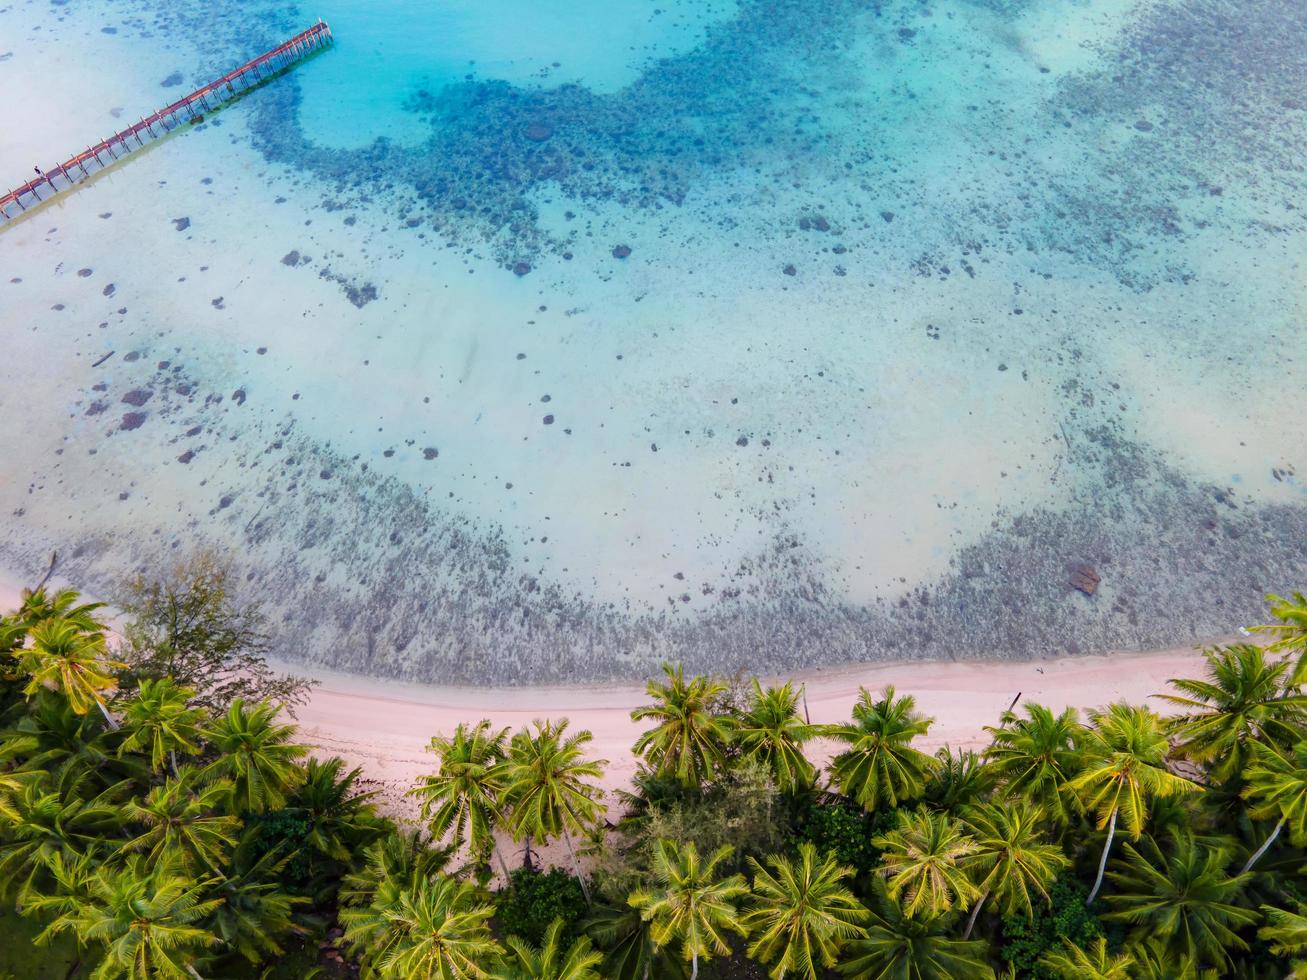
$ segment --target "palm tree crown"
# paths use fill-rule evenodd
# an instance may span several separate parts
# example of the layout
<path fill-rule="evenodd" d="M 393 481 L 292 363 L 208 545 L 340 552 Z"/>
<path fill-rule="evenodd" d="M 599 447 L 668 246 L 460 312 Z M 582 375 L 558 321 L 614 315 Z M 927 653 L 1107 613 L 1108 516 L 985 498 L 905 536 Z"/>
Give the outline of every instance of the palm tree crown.
<path fill-rule="evenodd" d="M 982 903 L 992 895 L 1005 916 L 1033 917 L 1035 900 L 1049 902 L 1049 889 L 1059 873 L 1071 863 L 1060 847 L 1043 841 L 1040 828 L 1043 817 L 1042 811 L 1026 803 L 1004 804 L 985 803 L 966 809 L 965 818 L 977 850 L 964 861 L 977 883 L 980 894 L 968 926 L 968 936 Z"/>
<path fill-rule="evenodd" d="M 109 659 L 105 649 L 105 640 L 102 633 L 85 631 L 75 622 L 56 618 L 40 621 L 31 629 L 31 645 L 22 651 L 20 660 L 30 677 L 24 691 L 29 697 L 43 688 L 58 691 L 66 697 L 75 713 L 83 714 L 97 706 L 113 724 L 104 706 L 104 693 L 116 687 L 115 672 L 127 665 Z"/>
<path fill-rule="evenodd" d="M 777 979 L 791 975 L 816 980 L 822 970 L 834 967 L 845 944 L 862 934 L 861 925 L 869 916 L 845 883 L 852 877 L 852 870 L 839 866 L 832 853 L 818 860 L 813 843 L 802 843 L 797 861 L 784 857 L 771 857 L 769 871 L 750 857 L 754 875 L 752 906 L 742 922 L 753 938 L 748 955 L 772 966 L 771 975 Z"/>
<path fill-rule="evenodd" d="M 1268 661 L 1263 648 L 1250 644 L 1240 644 L 1205 651 L 1207 680 L 1173 679 L 1169 682 L 1183 695 L 1157 694 L 1159 698 L 1189 711 L 1170 722 L 1170 730 L 1181 738 L 1178 750 L 1198 762 L 1207 764 L 1213 777 L 1221 783 L 1239 778 L 1255 743 L 1287 746 L 1302 739 L 1307 721 L 1307 696 L 1286 686 L 1291 664 L 1286 660 Z"/>
<path fill-rule="evenodd" d="M 296 731 L 294 726 L 275 723 L 278 708 L 264 703 L 248 709 L 242 699 L 236 698 L 227 713 L 214 721 L 204 734 L 219 756 L 202 771 L 205 778 L 211 780 L 229 780 L 232 784 L 235 802 L 240 810 L 255 813 L 283 808 L 286 804 L 288 793 L 303 782 L 304 772 L 295 762 L 308 754 L 308 746 L 291 743 Z"/>
<path fill-rule="evenodd" d="M 1074 796 L 1066 792 L 1067 783 L 1080 771 L 1080 746 L 1085 733 L 1075 709 L 1067 708 L 1058 716 L 1042 704 L 1025 704 L 1026 717 L 1022 718 L 1009 711 L 999 727 L 985 727 L 993 740 L 984 753 L 989 765 L 998 780 L 1002 794 L 1009 799 L 1025 799 L 1040 806 L 1054 820 L 1064 824 L 1068 819 Z"/>
<path fill-rule="evenodd" d="M 886 880 L 889 895 L 901 903 L 908 917 L 935 916 L 968 906 L 980 894 L 966 873 L 964 862 L 977 852 L 977 845 L 960 824 L 946 815 L 919 810 L 900 814 L 898 828 L 873 840 L 873 844 L 882 850 L 881 871 Z"/>
<path fill-rule="evenodd" d="M 704 862 L 691 841 L 679 847 L 671 841 L 659 840 L 653 853 L 652 886 L 637 889 L 627 900 L 651 926 L 652 940 L 656 948 L 679 947 L 683 959 L 692 964 L 691 980 L 697 978 L 699 962 L 717 955 L 730 955 L 729 933 L 733 932 L 742 937 L 748 934 L 739 918 L 736 902 L 749 892 L 742 874 L 719 879 L 718 868 L 731 854 L 732 848 L 727 845 L 720 848 Z"/>
<path fill-rule="evenodd" d="M 863 687 L 853 710 L 852 724 L 832 726 L 830 735 L 849 744 L 849 748 L 835 757 L 830 764 L 831 774 L 840 791 L 870 810 L 883 806 L 894 807 L 917 798 L 923 793 L 926 777 L 935 763 L 932 757 L 910 746 L 914 738 L 927 732 L 933 720 L 914 711 L 915 699 L 910 696 L 896 697 L 894 687 L 887 686 L 878 701 Z"/>
<path fill-rule="evenodd" d="M 408 794 L 421 799 L 421 815 L 428 823 L 433 839 L 442 841 L 449 837 L 455 849 L 469 840 L 475 857 L 482 862 L 494 845 L 493 831 L 496 823 L 503 817 L 501 796 L 504 786 L 504 769 L 500 764 L 504 756 L 508 729 L 494 731 L 489 720 L 482 720 L 474 726 L 459 724 L 451 738 L 432 736 L 429 747 L 438 757 L 439 767 L 436 773 L 424 776 Z"/>
<path fill-rule="evenodd" d="M 752 685 L 749 707 L 739 720 L 734 739 L 746 757 L 754 758 L 769 769 L 778 788 L 786 793 L 811 786 L 815 781 L 817 771 L 802 751 L 804 744 L 823 732 L 822 726 L 805 723 L 798 715 L 798 695 L 789 681 L 778 687 L 763 688 L 755 678 Z"/>
<path fill-rule="evenodd" d="M 176 684 L 171 678 L 155 679 L 143 679 L 138 695 L 126 704 L 122 713 L 127 734 L 120 746 L 119 753 L 142 752 L 148 754 L 152 769 L 159 773 L 167 760 L 172 759 L 172 770 L 176 773 L 175 754 L 179 752 L 193 756 L 199 754 L 204 712 L 187 704 L 193 691 Z"/>
<path fill-rule="evenodd" d="M 634 746 L 634 751 L 644 756 L 651 769 L 657 773 L 673 776 L 687 787 L 698 787 L 711 780 L 717 771 L 725 765 L 727 748 L 732 734 L 732 721 L 728 716 L 716 713 L 717 702 L 726 691 L 726 685 L 710 678 L 697 676 L 685 681 L 682 667 L 664 664 L 665 682 L 650 680 L 645 690 L 655 703 L 634 709 L 630 714 L 634 721 L 654 720 L 658 724 L 641 734 Z"/>
<path fill-rule="evenodd" d="M 511 955 L 509 980 L 603 980 L 598 968 L 603 959 L 602 954 L 594 950 L 589 939 L 583 936 L 565 948 L 562 943 L 563 919 L 555 919 L 547 929 L 541 946 L 538 950 L 517 936 L 510 936 L 506 941 Z"/>

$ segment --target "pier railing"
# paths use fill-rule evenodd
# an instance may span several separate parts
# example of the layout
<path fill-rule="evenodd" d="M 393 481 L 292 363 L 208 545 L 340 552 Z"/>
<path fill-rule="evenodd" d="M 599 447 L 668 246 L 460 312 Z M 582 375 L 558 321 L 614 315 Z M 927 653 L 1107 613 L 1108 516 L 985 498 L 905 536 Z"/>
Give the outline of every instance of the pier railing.
<path fill-rule="evenodd" d="M 49 169 L 34 168 L 37 176 L 0 197 L 0 225 L 19 216 L 31 208 L 72 187 L 152 140 L 160 138 L 180 127 L 201 120 L 205 112 L 212 112 L 231 99 L 332 43 L 333 39 L 329 25 L 322 20 L 287 41 L 168 106 L 153 113 L 132 126 L 105 139 Z"/>

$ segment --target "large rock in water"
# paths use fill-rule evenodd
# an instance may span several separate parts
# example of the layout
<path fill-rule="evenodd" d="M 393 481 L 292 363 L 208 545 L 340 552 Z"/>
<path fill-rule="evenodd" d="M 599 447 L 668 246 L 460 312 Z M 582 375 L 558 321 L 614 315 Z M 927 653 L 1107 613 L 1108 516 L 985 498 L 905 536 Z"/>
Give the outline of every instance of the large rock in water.
<path fill-rule="evenodd" d="M 1070 580 L 1072 586 L 1088 596 L 1095 595 L 1102 578 L 1093 566 L 1086 564 L 1080 564 L 1073 567 Z"/>

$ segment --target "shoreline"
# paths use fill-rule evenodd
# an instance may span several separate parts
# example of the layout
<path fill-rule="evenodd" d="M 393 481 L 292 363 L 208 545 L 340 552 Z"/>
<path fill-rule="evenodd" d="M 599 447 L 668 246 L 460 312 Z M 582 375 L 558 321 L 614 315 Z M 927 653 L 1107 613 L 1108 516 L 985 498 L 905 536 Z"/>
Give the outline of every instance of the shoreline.
<path fill-rule="evenodd" d="M 524 687 L 452 687 L 392 681 L 278 662 L 273 665 L 319 681 L 306 704 L 296 710 L 295 719 L 305 740 L 325 755 L 340 755 L 350 767 L 359 766 L 385 811 L 399 819 L 416 815 L 416 804 L 402 795 L 435 762 L 426 749 L 432 735 L 451 732 L 458 723 L 488 718 L 495 726 L 516 729 L 538 718 L 569 719 L 572 731 L 584 729 L 594 734 L 587 755 L 609 761 L 601 784 L 611 805 L 618 791 L 629 787 L 638 762 L 629 750 L 643 728 L 630 719 L 630 710 L 647 701 L 642 683 Z M 1196 676 L 1203 666 L 1199 647 L 1178 647 L 1147 652 L 1123 651 L 1097 655 L 1057 656 L 1021 661 L 892 661 L 816 669 L 787 678 L 762 676 L 764 683 L 788 679 L 803 687 L 810 719 L 817 724 L 848 719 L 861 686 L 875 692 L 889 684 L 916 698 L 918 710 L 936 719 L 929 733 L 918 742 L 928 752 L 940 747 L 975 748 L 986 743 L 985 725 L 993 725 L 1018 693 L 1022 701 L 1037 701 L 1054 709 L 1095 707 L 1121 699 L 1139 703 L 1164 690 L 1170 677 Z M 0 609 L 15 606 L 19 590 L 15 577 L 0 568 Z M 809 756 L 821 766 L 833 755 L 834 743 L 817 739 Z M 1230 642 L 1238 636 L 1211 641 Z"/>

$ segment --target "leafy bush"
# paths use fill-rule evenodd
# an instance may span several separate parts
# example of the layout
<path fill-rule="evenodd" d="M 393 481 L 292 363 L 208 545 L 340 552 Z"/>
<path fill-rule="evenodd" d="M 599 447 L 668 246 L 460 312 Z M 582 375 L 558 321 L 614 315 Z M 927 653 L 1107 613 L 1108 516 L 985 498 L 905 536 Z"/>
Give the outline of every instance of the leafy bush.
<path fill-rule="evenodd" d="M 1059 980 L 1056 976 L 1039 965 L 1038 961 L 1047 951 L 1061 949 L 1064 938 L 1086 948 L 1095 939 L 1105 934 L 1099 919 L 1084 906 L 1088 891 L 1082 883 L 1070 876 L 1057 879 L 1050 891 L 1051 904 L 1036 903 L 1034 918 L 1029 920 L 1022 917 L 1003 917 L 1000 957 L 1013 966 L 1018 977 L 1040 980 Z"/>
<path fill-rule="evenodd" d="M 579 921 L 587 912 L 587 905 L 579 880 L 561 869 L 555 868 L 546 873 L 520 868 L 511 872 L 509 885 L 495 894 L 496 920 L 502 934 L 519 936 L 535 945 L 540 944 L 549 925 L 558 917 L 564 921 L 563 945 L 567 946 L 580 934 Z"/>
<path fill-rule="evenodd" d="M 795 833 L 790 845 L 796 850 L 799 843 L 811 842 L 821 852 L 833 852 L 840 863 L 854 869 L 860 874 L 868 872 L 875 867 L 880 854 L 871 841 L 878 831 L 875 819 L 861 809 L 842 802 L 822 801 L 814 797 L 799 802 L 795 818 Z"/>

